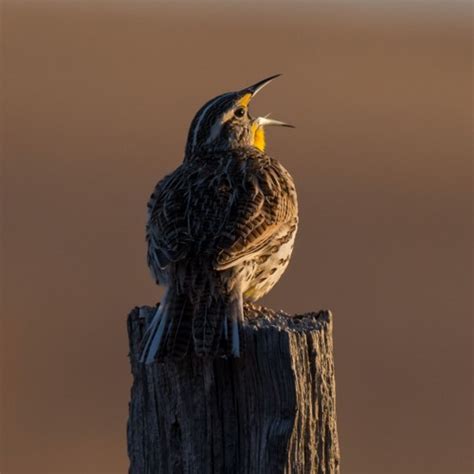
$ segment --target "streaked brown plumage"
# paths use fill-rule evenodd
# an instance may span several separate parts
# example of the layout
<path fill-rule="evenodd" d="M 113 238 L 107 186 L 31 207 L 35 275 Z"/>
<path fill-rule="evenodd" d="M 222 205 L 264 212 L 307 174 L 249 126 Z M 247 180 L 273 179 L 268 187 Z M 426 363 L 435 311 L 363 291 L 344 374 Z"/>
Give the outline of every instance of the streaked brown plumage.
<path fill-rule="evenodd" d="M 149 363 L 157 357 L 168 354 L 182 356 L 193 346 L 198 355 L 231 354 L 239 356 L 238 326 L 243 319 L 243 299 L 254 301 L 260 298 L 272 288 L 287 267 L 291 254 L 298 221 L 296 192 L 292 178 L 279 162 L 251 144 L 255 137 L 259 119 L 229 114 L 237 107 L 242 106 L 242 94 L 254 94 L 272 78 L 242 91 L 221 96 L 206 104 L 197 114 L 190 129 L 185 160 L 175 171 L 158 183 L 149 203 L 149 219 L 147 225 L 148 263 L 156 282 L 167 287 L 166 295 L 149 329 L 142 360 Z M 202 138 L 213 134 L 215 138 L 212 142 Z M 202 132 L 205 123 L 209 123 L 207 134 Z M 201 133 L 200 144 L 195 140 Z"/>

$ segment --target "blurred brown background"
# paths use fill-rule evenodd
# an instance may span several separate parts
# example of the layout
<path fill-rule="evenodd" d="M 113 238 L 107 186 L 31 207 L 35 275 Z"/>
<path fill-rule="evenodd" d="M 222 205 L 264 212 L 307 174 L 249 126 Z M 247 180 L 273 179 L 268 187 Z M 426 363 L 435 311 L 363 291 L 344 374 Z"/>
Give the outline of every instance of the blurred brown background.
<path fill-rule="evenodd" d="M 297 124 L 296 130 L 271 129 L 268 149 L 292 172 L 299 190 L 301 225 L 291 267 L 264 303 L 293 313 L 330 307 L 334 313 L 339 429 L 344 473 L 472 473 L 471 454 L 471 328 L 472 254 L 470 122 L 470 2 L 423 2 L 243 3 L 123 1 L 3 1 L 2 22 L 3 50 L 3 224 L 1 473 L 126 473 L 127 465 L 125 431 L 131 379 L 127 357 L 126 314 L 136 304 L 154 303 L 161 295 L 149 277 L 144 258 L 145 204 L 156 181 L 180 163 L 188 124 L 199 107 L 215 94 L 243 87 L 274 73 L 285 73 L 254 101 L 253 111 Z"/>

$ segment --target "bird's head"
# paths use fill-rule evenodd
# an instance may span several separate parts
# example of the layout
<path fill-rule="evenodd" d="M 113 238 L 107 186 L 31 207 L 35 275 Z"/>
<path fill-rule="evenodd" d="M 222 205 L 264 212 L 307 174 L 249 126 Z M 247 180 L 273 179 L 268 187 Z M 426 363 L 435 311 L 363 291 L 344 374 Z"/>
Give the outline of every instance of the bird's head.
<path fill-rule="evenodd" d="M 253 97 L 265 86 L 280 75 L 274 75 L 239 91 L 226 93 L 218 96 L 207 102 L 196 114 L 189 129 L 185 157 L 189 158 L 210 151 L 222 151 L 245 147 L 254 147 L 262 151 L 265 151 L 265 136 L 264 127 L 272 125 L 291 127 L 293 126 L 273 119 L 267 116 L 254 118 L 249 114 L 249 104 Z"/>

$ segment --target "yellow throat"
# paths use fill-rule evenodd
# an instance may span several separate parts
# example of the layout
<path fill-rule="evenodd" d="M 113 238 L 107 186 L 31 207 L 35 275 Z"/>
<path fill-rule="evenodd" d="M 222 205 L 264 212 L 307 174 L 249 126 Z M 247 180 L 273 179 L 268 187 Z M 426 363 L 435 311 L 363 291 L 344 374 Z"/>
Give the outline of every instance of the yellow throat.
<path fill-rule="evenodd" d="M 264 127 L 257 124 L 253 124 L 252 129 L 253 127 L 253 146 L 255 147 L 261 151 L 265 151 L 265 147 L 266 145 Z"/>

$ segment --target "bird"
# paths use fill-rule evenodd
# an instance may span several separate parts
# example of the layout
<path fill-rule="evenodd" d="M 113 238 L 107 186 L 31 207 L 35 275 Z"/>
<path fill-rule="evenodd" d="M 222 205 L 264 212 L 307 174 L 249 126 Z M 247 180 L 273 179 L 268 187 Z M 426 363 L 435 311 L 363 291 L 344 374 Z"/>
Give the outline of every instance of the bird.
<path fill-rule="evenodd" d="M 266 116 L 253 118 L 249 111 L 250 102 L 262 89 L 281 74 L 277 74 L 237 91 L 225 93 L 211 99 L 200 108 L 192 120 L 181 165 L 157 184 L 148 203 L 148 218 L 146 226 L 147 260 L 153 279 L 166 290 L 145 331 L 140 358 L 141 363 L 149 364 L 168 356 L 180 359 L 190 352 L 203 357 L 237 357 L 241 356 L 240 328 L 244 320 L 244 302 L 253 303 L 269 292 L 285 271 L 291 257 L 298 225 L 298 209 L 296 189 L 292 177 L 279 161 L 267 154 L 265 130 L 268 126 L 294 127 L 289 124 Z"/>

